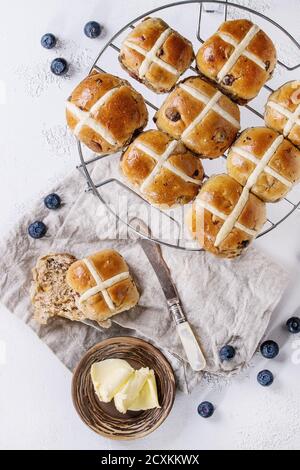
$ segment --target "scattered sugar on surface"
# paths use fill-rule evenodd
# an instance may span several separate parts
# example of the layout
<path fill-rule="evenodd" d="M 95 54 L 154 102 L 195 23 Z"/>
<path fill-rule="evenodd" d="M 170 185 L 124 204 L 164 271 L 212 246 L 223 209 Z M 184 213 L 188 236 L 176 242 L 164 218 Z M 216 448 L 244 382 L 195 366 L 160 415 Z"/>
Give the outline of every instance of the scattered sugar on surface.
<path fill-rule="evenodd" d="M 89 69 L 93 62 L 93 57 L 90 50 L 86 48 L 84 49 L 80 48 L 75 41 L 64 41 L 59 43 L 59 48 L 55 48 L 55 50 L 50 52 L 51 56 L 42 62 L 41 61 L 37 61 L 31 65 L 19 64 L 15 71 L 16 75 L 20 78 L 20 84 L 25 87 L 25 93 L 34 98 L 39 98 L 49 87 L 54 86 L 59 88 L 63 88 L 66 81 L 70 80 L 74 73 L 78 74 Z M 50 70 L 50 65 L 53 59 L 59 55 L 66 58 L 69 64 L 69 72 L 64 76 L 55 76 Z"/>
<path fill-rule="evenodd" d="M 69 157 L 76 152 L 76 141 L 74 137 L 68 129 L 67 126 L 57 125 L 49 128 L 45 126 L 42 131 L 46 147 L 48 152 L 55 156 L 62 157 Z"/>
<path fill-rule="evenodd" d="M 278 391 L 269 389 L 259 388 L 252 403 L 244 403 L 244 406 L 239 408 L 235 415 L 231 417 L 235 430 L 235 439 L 236 449 L 251 450 L 292 450 L 299 449 L 300 435 L 299 424 L 300 420 L 299 397 L 292 391 L 285 388 Z M 298 447 L 294 445 L 298 439 Z M 248 412 L 251 408 L 251 413 Z"/>

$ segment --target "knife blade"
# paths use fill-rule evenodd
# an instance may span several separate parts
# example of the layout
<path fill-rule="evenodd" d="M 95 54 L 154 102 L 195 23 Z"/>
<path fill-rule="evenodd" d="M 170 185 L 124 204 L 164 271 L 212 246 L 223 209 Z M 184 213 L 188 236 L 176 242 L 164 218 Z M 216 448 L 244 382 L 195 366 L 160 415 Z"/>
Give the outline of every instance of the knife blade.
<path fill-rule="evenodd" d="M 171 275 L 168 267 L 162 255 L 159 245 L 156 244 L 145 239 L 140 239 L 139 242 L 144 251 L 158 278 L 162 289 L 168 302 L 173 299 L 178 298 L 177 290 L 171 279 Z"/>
<path fill-rule="evenodd" d="M 180 338 L 188 360 L 193 370 L 200 371 L 206 367 L 206 361 L 196 338 L 187 320 L 181 305 L 176 288 L 171 278 L 171 275 L 168 267 L 164 259 L 159 245 L 147 239 L 141 238 L 138 241 L 147 257 L 159 281 L 167 301 L 170 314 L 171 314 L 175 322 L 178 334 Z"/>

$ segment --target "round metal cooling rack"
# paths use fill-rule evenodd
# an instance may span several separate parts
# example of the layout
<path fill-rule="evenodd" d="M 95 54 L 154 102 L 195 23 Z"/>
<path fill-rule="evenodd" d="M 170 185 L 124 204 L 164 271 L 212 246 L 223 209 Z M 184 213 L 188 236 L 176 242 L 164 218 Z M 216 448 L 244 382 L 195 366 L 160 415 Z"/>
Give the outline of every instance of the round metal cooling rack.
<path fill-rule="evenodd" d="M 142 198 L 135 190 L 128 186 L 116 175 L 98 182 L 92 173 L 95 168 L 95 164 L 99 165 L 106 157 L 112 159 L 112 155 L 93 155 L 84 156 L 84 150 L 78 140 L 78 148 L 80 160 L 79 169 L 87 181 L 87 191 L 92 191 L 115 217 L 140 236 L 163 245 L 189 251 L 202 251 L 195 242 L 185 236 L 183 232 L 182 208 L 178 210 L 162 211 L 151 206 L 151 210 L 157 211 L 162 223 L 158 223 L 159 229 L 158 236 L 155 232 L 148 217 L 146 222 L 149 226 L 150 230 L 148 234 L 140 231 L 138 227 L 133 225 L 132 221 L 135 217 L 129 219 L 120 214 L 116 208 L 108 201 L 103 190 L 105 189 L 117 194 L 122 190 L 129 193 L 130 197 L 134 196 L 137 204 L 150 207 L 149 203 Z M 177 7 L 186 7 L 190 4 L 199 4 L 199 9 L 196 30 L 196 38 L 201 43 L 205 42 L 202 37 L 203 21 L 204 14 L 223 13 L 224 16 L 220 15 L 220 23 L 228 17 L 229 12 L 236 10 L 245 12 L 264 20 L 280 31 L 295 46 L 300 50 L 300 45 L 291 34 L 280 25 L 263 14 L 241 5 L 219 0 L 184 0 L 161 6 L 145 13 L 134 19 L 119 30 L 106 44 L 97 57 L 90 71 L 109 72 L 101 67 L 100 60 L 106 51 L 110 48 L 116 53 L 121 50 L 115 43 L 118 38 L 135 27 L 136 23 L 152 14 Z M 282 202 L 286 205 L 279 211 L 281 215 L 278 220 L 268 219 L 267 224 L 257 238 L 261 237 L 273 230 L 290 216 L 300 205 L 300 201 L 294 202 L 285 197 Z M 165 237 L 164 231 L 165 217 L 168 223 L 175 224 L 178 235 L 171 240 Z M 262 113 L 248 104 L 243 108 L 264 122 Z M 278 65 L 289 72 L 294 71 L 300 67 L 300 63 L 292 66 L 286 64 L 278 59 Z M 153 102 L 158 97 L 147 89 L 147 94 L 151 93 L 155 96 L 153 100 L 145 100 L 148 107 L 155 112 L 158 108 Z M 109 186 L 114 183 L 118 185 L 118 191 L 110 191 Z M 269 92 L 274 92 L 273 88 L 266 84 L 264 88 Z M 197 69 L 191 65 L 190 69 L 193 73 L 197 73 Z M 137 84 L 133 79 L 132 84 L 136 88 Z M 219 160 L 226 159 L 224 154 Z M 115 60 L 119 62 L 116 55 Z M 276 206 L 280 205 L 279 201 Z"/>

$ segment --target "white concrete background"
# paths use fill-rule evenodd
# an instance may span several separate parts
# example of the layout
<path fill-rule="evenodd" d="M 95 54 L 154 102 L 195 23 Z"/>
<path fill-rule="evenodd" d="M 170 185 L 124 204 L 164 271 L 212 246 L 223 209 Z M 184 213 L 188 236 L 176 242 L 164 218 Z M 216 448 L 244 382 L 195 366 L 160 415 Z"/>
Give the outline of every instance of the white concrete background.
<path fill-rule="evenodd" d="M 73 409 L 70 397 L 71 375 L 52 353 L 40 342 L 30 330 L 1 307 L 0 312 L 0 449 L 216 449 L 277 448 L 300 449 L 300 390 L 298 357 L 296 338 L 289 337 L 281 326 L 299 307 L 300 270 L 299 211 L 275 231 L 256 243 L 290 270 L 292 280 L 283 300 L 274 314 L 268 336 L 278 340 L 282 347 L 280 358 L 269 364 L 257 355 L 246 373 L 224 387 L 205 383 L 189 397 L 178 393 L 173 411 L 165 424 L 151 436 L 133 443 L 114 443 L 100 438 L 82 424 Z M 65 131 L 64 114 L 64 100 L 72 88 L 87 71 L 92 59 L 106 39 L 89 40 L 82 34 L 83 24 L 92 18 L 105 24 L 107 38 L 126 22 L 144 11 L 161 4 L 163 0 L 51 0 L 42 2 L 38 0 L 5 0 L 2 6 L 0 20 L 1 73 L 0 80 L 0 112 L 1 186 L 0 237 L 4 236 L 22 213 L 30 208 L 30 204 L 45 193 L 48 187 L 76 164 L 77 157 L 73 141 Z M 300 0 L 247 1 L 243 0 L 244 4 L 261 9 L 284 26 L 299 39 Z M 63 55 L 74 64 L 70 79 L 54 79 L 47 71 L 47 62 L 56 55 Z M 276 375 L 276 381 L 272 389 L 264 390 L 256 384 L 256 372 L 267 365 Z M 56 34 L 62 40 L 61 48 L 56 52 L 43 50 L 39 43 L 41 35 L 48 31 Z M 209 422 L 198 417 L 196 407 L 204 399 L 210 399 L 218 406 L 215 415 Z M 287 78 L 296 78 L 298 74 L 292 73 Z"/>

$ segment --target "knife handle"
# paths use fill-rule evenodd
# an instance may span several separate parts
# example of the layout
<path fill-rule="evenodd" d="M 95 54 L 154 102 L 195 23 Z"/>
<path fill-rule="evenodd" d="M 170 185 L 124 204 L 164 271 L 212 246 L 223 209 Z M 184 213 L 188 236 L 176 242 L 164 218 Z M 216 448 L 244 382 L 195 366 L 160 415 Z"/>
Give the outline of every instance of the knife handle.
<path fill-rule="evenodd" d="M 180 338 L 187 357 L 189 363 L 193 370 L 198 371 L 204 370 L 206 366 L 206 361 L 204 356 L 199 345 L 195 336 L 186 318 L 184 313 L 178 300 L 174 302 L 169 302 L 169 309 L 175 321 L 177 329 L 178 334 Z"/>
<path fill-rule="evenodd" d="M 169 300 L 168 301 L 169 310 L 174 320 L 176 325 L 187 321 L 186 317 L 183 311 L 179 301 L 176 297 L 175 299 Z"/>

